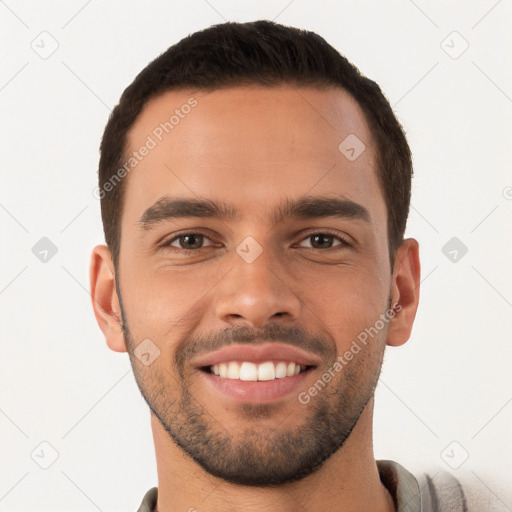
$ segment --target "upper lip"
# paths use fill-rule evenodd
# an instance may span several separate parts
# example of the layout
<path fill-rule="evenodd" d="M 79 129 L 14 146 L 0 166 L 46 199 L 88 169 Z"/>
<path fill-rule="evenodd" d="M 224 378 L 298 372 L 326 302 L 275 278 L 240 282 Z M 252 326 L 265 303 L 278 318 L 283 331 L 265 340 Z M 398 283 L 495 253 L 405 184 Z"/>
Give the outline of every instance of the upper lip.
<path fill-rule="evenodd" d="M 249 361 L 257 364 L 272 360 L 293 362 L 307 366 L 317 366 L 321 363 L 319 357 L 309 352 L 287 344 L 277 343 L 266 343 L 257 345 L 230 345 L 218 350 L 196 358 L 193 365 L 200 368 L 231 361 Z"/>

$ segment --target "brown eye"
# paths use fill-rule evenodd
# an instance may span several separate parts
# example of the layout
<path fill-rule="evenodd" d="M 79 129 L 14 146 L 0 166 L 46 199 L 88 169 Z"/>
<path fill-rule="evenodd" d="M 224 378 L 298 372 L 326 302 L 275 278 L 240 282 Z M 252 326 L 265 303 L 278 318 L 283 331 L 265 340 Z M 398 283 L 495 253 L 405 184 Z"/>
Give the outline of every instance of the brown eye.
<path fill-rule="evenodd" d="M 315 248 L 326 248 L 332 247 L 333 243 L 333 236 L 322 234 L 316 234 L 311 236 L 310 235 L 311 245 Z"/>
<path fill-rule="evenodd" d="M 165 246 L 180 250 L 181 249 L 185 251 L 190 250 L 199 250 L 203 248 L 214 244 L 207 236 L 199 233 L 184 233 L 186 234 L 179 235 L 175 237 L 168 242 L 162 245 Z"/>
<path fill-rule="evenodd" d="M 204 236 L 195 234 L 186 234 L 188 235 L 183 235 L 177 238 L 179 242 L 181 248 L 186 249 L 198 249 L 202 247 L 204 240 Z"/>
<path fill-rule="evenodd" d="M 315 249 L 328 249 L 335 246 L 343 246 L 348 244 L 344 240 L 337 236 L 326 233 L 315 233 L 310 235 L 303 240 L 300 245 L 303 247 L 309 247 Z M 307 241 L 308 245 L 304 245 Z"/>

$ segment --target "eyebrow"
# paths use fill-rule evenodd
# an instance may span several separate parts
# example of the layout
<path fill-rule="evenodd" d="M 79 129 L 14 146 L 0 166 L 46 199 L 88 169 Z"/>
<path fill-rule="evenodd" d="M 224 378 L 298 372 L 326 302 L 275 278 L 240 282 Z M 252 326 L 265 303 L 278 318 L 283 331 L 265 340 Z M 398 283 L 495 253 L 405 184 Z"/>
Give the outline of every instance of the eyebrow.
<path fill-rule="evenodd" d="M 228 220 L 236 220 L 239 216 L 235 206 L 224 202 L 215 202 L 204 199 L 195 199 L 173 198 L 165 196 L 144 211 L 139 221 L 141 228 L 147 230 L 164 221 L 179 218 L 216 218 Z M 355 219 L 370 222 L 370 215 L 367 209 L 361 205 L 345 198 L 337 197 L 322 197 L 307 196 L 297 199 L 287 199 L 271 213 L 271 219 L 274 224 L 278 224 L 289 218 L 314 218 L 335 217 L 343 219 Z"/>

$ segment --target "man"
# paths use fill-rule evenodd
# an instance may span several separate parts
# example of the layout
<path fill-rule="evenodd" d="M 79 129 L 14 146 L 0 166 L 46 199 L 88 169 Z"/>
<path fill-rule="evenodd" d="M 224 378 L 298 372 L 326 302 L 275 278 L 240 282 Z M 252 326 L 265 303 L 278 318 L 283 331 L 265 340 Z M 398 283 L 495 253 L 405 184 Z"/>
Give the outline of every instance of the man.
<path fill-rule="evenodd" d="M 150 408 L 157 463 L 158 486 L 148 491 L 138 511 L 401 511 L 466 510 L 464 494 L 457 481 L 447 475 L 417 479 L 395 461 L 375 461 L 372 445 L 373 398 L 386 345 L 399 346 L 409 339 L 418 304 L 420 275 L 418 242 L 403 238 L 409 207 L 412 171 L 411 157 L 404 133 L 380 89 L 316 34 L 264 21 L 220 24 L 187 37 L 150 63 L 124 92 L 107 125 L 102 141 L 98 188 L 107 246 L 97 246 L 92 254 L 91 283 L 94 311 L 111 350 L 128 353 L 139 389 Z"/>

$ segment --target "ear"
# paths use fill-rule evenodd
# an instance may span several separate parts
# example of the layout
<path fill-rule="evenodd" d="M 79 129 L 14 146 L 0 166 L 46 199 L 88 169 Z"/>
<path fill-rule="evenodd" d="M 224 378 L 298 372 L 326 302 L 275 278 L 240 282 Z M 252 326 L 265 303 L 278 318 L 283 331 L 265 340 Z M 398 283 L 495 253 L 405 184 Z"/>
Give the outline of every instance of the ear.
<path fill-rule="evenodd" d="M 123 335 L 121 311 L 119 300 L 116 289 L 114 266 L 111 253 L 107 246 L 103 245 L 99 245 L 94 248 L 91 256 L 90 275 L 91 296 L 94 313 L 99 326 L 105 336 L 109 348 L 117 352 L 126 352 L 127 350 Z"/>
<path fill-rule="evenodd" d="M 394 314 L 389 324 L 387 344 L 391 346 L 399 346 L 405 343 L 410 337 L 419 301 L 420 272 L 419 249 L 419 245 L 417 241 L 413 239 L 406 239 L 398 249 L 395 257 L 392 282 L 391 296 L 394 309 Z"/>

